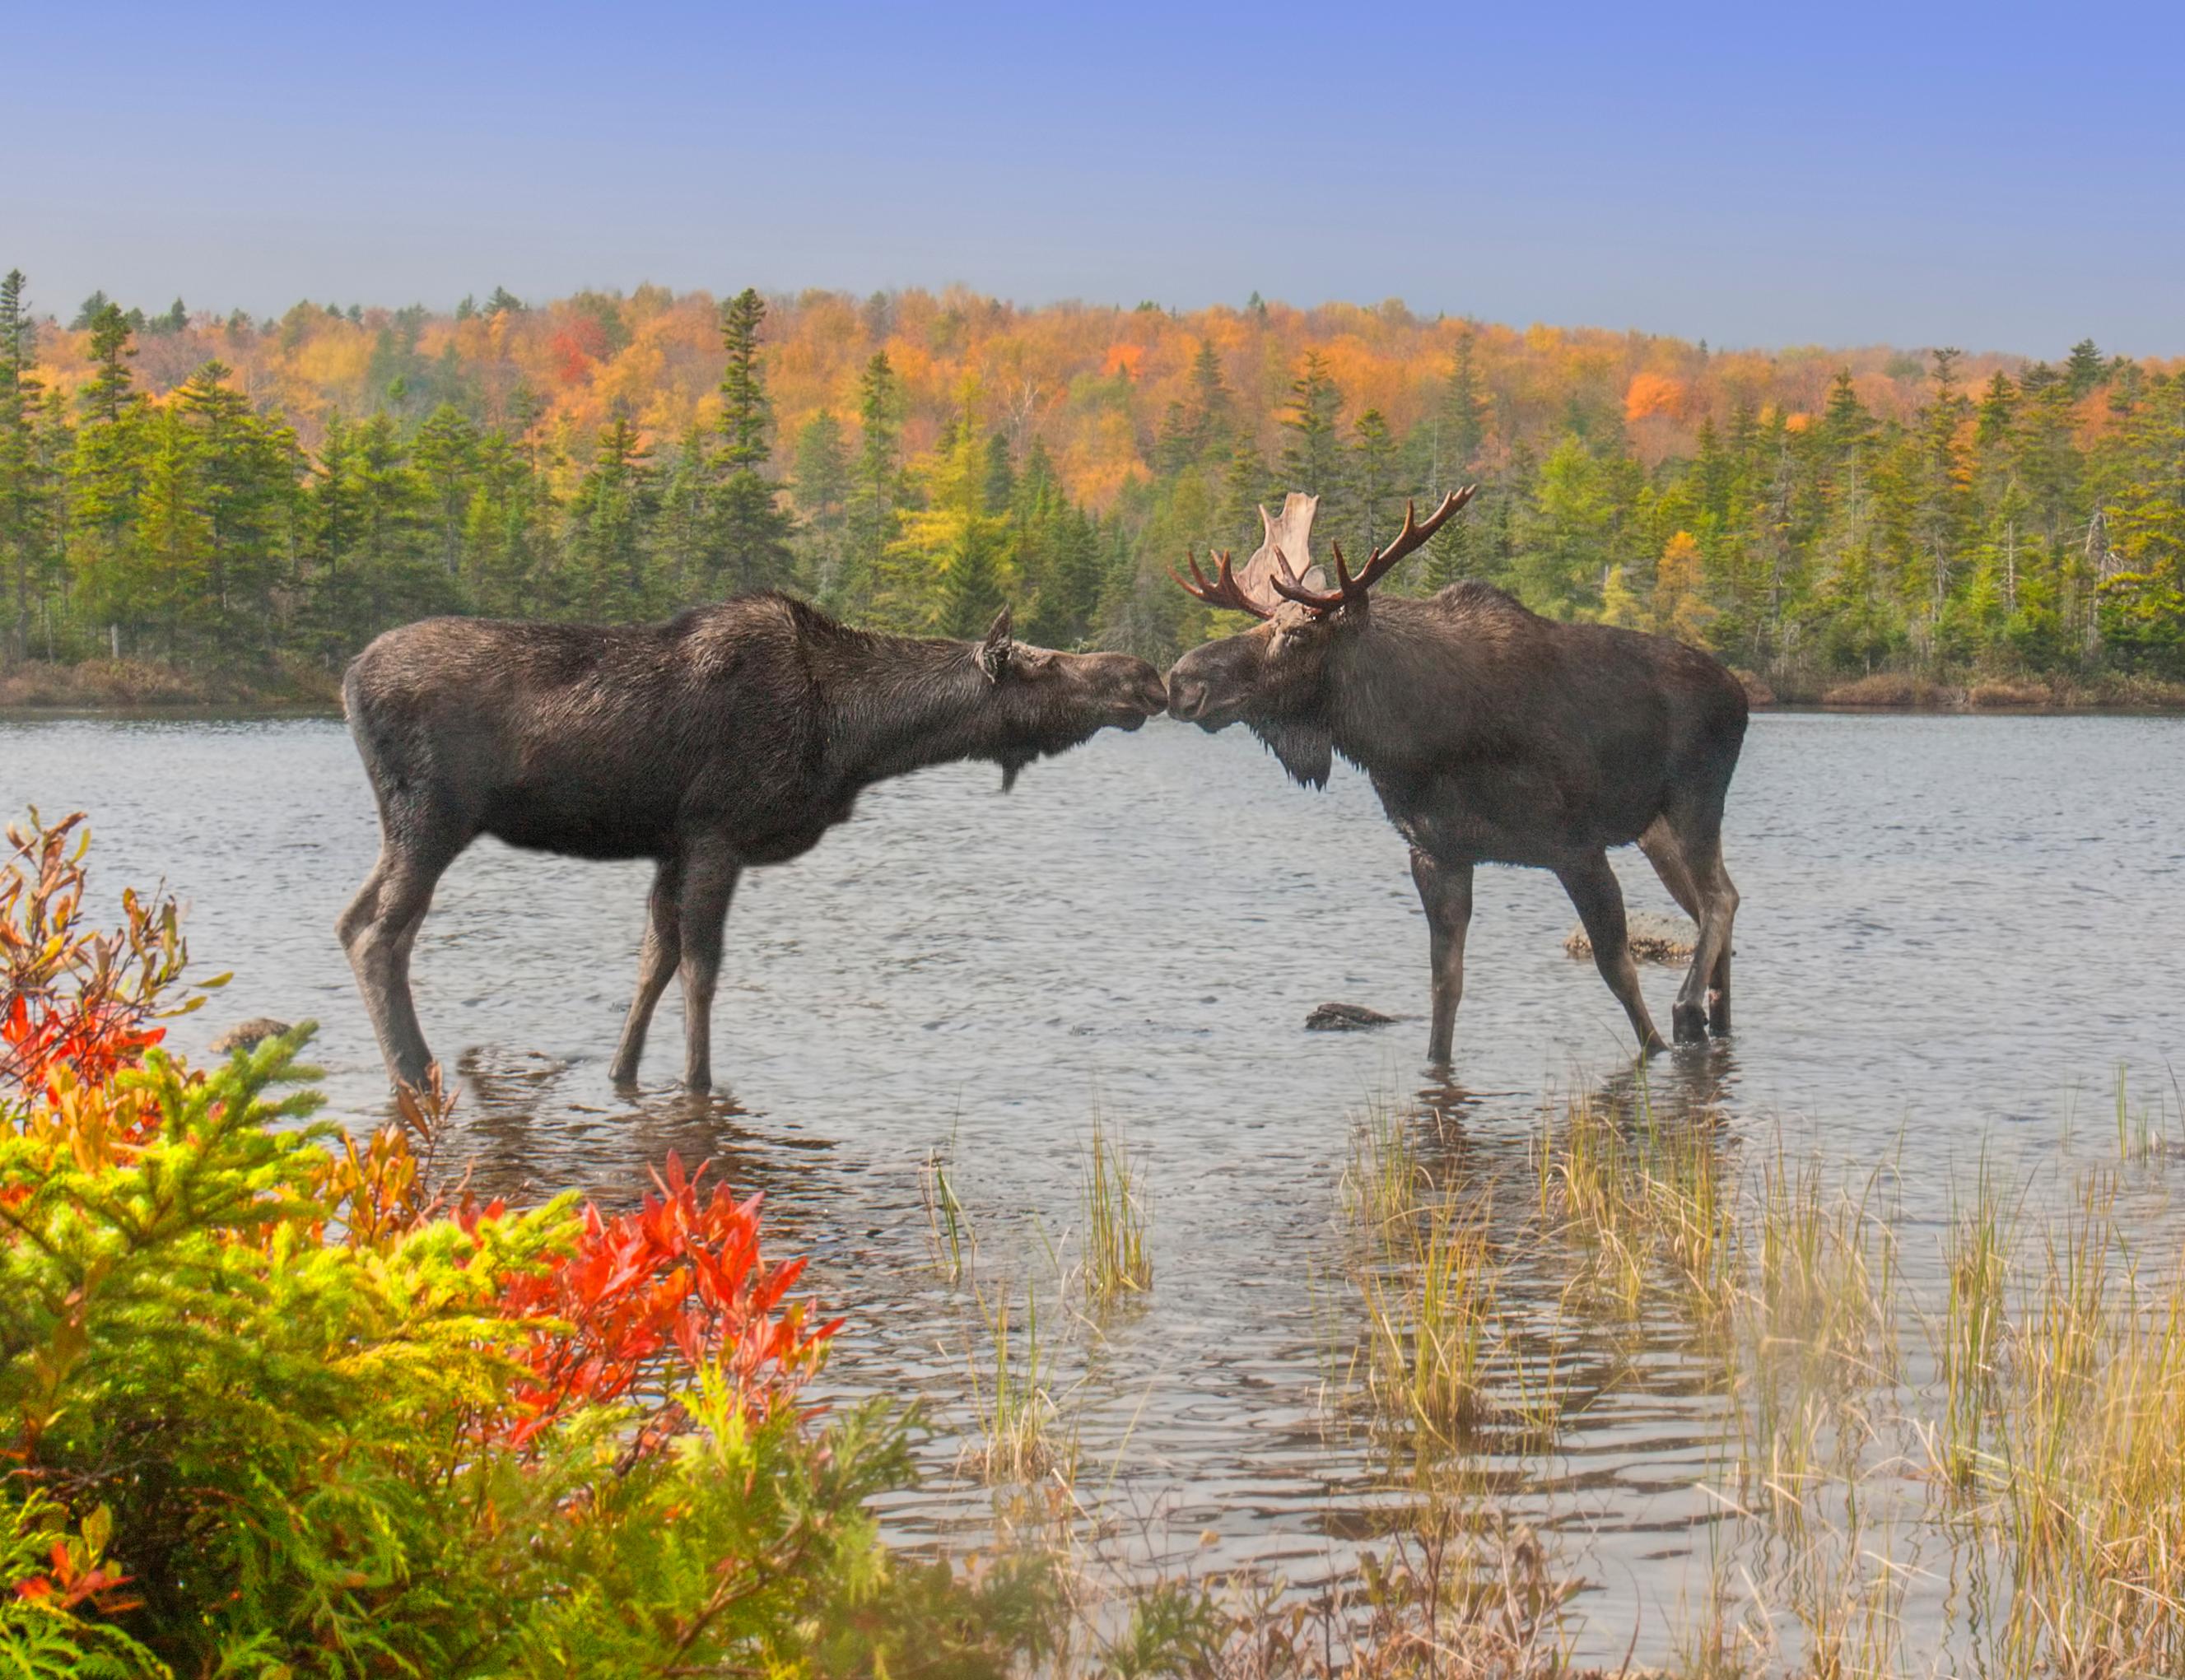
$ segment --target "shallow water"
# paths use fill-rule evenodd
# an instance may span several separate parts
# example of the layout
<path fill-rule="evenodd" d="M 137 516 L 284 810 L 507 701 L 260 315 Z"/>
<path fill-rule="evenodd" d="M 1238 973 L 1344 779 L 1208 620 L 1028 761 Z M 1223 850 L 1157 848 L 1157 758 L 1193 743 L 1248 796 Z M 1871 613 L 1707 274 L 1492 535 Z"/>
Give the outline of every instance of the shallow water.
<path fill-rule="evenodd" d="M 1452 1088 L 1423 1086 L 1422 1019 L 1361 1035 L 1305 1034 L 1303 1017 L 1327 998 L 1416 1017 L 1426 1007 L 1425 935 L 1399 843 L 1360 776 L 1305 793 L 1240 731 L 1214 738 L 1165 722 L 1032 768 L 1006 799 L 991 767 L 950 767 L 871 791 L 854 820 L 797 863 L 746 876 L 731 921 L 714 1041 L 724 1100 L 694 1107 L 670 1091 L 681 1026 L 672 992 L 655 1024 L 648 1094 L 633 1106 L 604 1075 L 634 972 L 647 871 L 476 847 L 444 881 L 413 965 L 428 1036 L 466 1076 L 462 1149 L 494 1186 L 632 1197 L 670 1148 L 768 1192 L 782 1241 L 812 1253 L 817 1292 L 851 1317 L 829 1376 L 838 1389 L 915 1386 L 957 1423 L 970 1411 L 981 1329 L 970 1291 L 936 1276 L 920 1194 L 922 1164 L 940 1154 L 981 1241 L 976 1280 L 987 1306 L 1034 1287 L 1080 1462 L 1077 1499 L 1120 1519 L 1132 1556 L 1212 1570 L 1252 1563 L 1310 1581 L 1375 1529 L 1391 1504 L 1371 1442 L 1329 1421 L 1330 1314 L 1341 1313 L 1338 1183 L 1361 1108 L 1421 1097 L 1416 1136 L 1448 1180 L 1517 1180 L 1545 1102 L 1629 1077 L 1623 1016 L 1591 969 L 1560 948 L 1574 917 L 1551 878 L 1534 871 L 1482 872 Z M 2129 1068 L 2132 1102 L 2171 1116 L 2185 1007 L 2185 719 L 1864 717 L 1773 712 L 1756 717 L 1730 803 L 1725 852 L 1740 889 L 1735 1039 L 1651 1063 L 1656 1102 L 1721 1112 L 1730 1149 L 1813 1146 L 1852 1173 L 1885 1175 L 1910 1287 L 1931 1284 L 1953 1189 L 1983 1155 L 2012 1182 L 2062 1184 L 2068 1164 L 2115 1158 L 2115 1081 Z M 383 1075 L 331 925 L 377 847 L 372 803 L 347 737 L 333 721 L 140 722 L 0 720 L 0 808 L 92 812 L 96 885 L 165 880 L 187 902 L 194 968 L 237 978 L 175 1036 L 190 1050 L 245 1014 L 321 1021 L 316 1054 L 336 1114 L 377 1117 Z M 1703 1583 L 1722 1402 L 1667 1336 L 1570 1351 L 1567 1381 L 1601 1389 L 1551 1453 L 1489 1466 L 1590 1585 L 1575 1607 L 1581 1652 L 1659 1649 Z M 1057 1270 L 1070 1267 L 1086 1140 L 1095 1113 L 1128 1142 L 1149 1186 L 1154 1284 L 1144 1303 L 1094 1328 L 1059 1312 Z M 932 1444 L 937 1476 L 890 1512 L 900 1531 L 979 1535 L 994 1521 L 987 1492 L 949 1473 L 955 1442 Z M 2126 1186 L 2126 1217 L 2166 1234 L 2169 1189 L 2158 1167 Z M 1616 859 L 1634 908 L 1674 909 L 1635 851 Z M 1649 1002 L 1665 1025 L 1678 974 L 1647 968 Z M 1544 1292 L 1538 1313 L 1556 1335 L 1562 1306 Z"/>

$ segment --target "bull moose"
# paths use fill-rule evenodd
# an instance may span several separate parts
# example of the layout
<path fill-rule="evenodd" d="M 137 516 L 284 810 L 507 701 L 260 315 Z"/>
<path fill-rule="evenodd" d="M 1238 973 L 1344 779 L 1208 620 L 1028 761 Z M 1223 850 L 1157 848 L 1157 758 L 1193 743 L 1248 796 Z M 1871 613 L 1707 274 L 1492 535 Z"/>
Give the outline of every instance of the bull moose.
<path fill-rule="evenodd" d="M 768 592 L 695 609 L 662 624 L 605 628 L 439 617 L 387 632 L 355 657 L 343 684 L 347 718 L 377 801 L 383 840 L 377 862 L 337 924 L 393 1079 L 421 1085 L 431 1063 L 408 984 L 411 952 L 439 877 L 477 836 L 588 859 L 648 858 L 657 863 L 635 992 L 610 1070 L 618 1085 L 634 1080 L 652 1011 L 671 978 L 679 974 L 686 1011 L 685 1086 L 711 1088 L 710 1019 L 727 913 L 741 870 L 797 857 L 849 816 L 863 788 L 925 766 L 970 758 L 999 762 L 1005 789 L 1032 759 L 1065 751 L 1109 725 L 1132 730 L 1166 706 L 1163 679 L 1145 661 L 1117 653 L 1064 653 L 1015 643 L 1006 608 L 979 642 L 881 636 L 847 628 L 802 600 Z"/>
<path fill-rule="evenodd" d="M 1601 974 L 1646 1052 L 1660 1047 L 1628 946 L 1623 900 L 1606 851 L 1635 840 L 1673 896 L 1698 924 L 1697 946 L 1672 1014 L 1679 1043 L 1730 1030 L 1731 938 L 1738 895 L 1722 862 L 1720 819 L 1747 723 L 1747 701 L 1738 679 L 1707 654 L 1662 637 L 1601 625 L 1551 622 L 1485 583 L 1461 581 L 1424 600 L 1372 595 L 1372 588 L 1471 500 L 1470 488 L 1447 496 L 1424 522 L 1408 506 L 1401 530 L 1353 576 L 1336 547 L 1334 588 L 1311 561 L 1307 542 L 1317 498 L 1292 494 L 1278 521 L 1261 511 L 1266 539 L 1239 572 L 1219 553 L 1211 582 L 1188 555 L 1192 581 L 1176 580 L 1199 600 L 1262 620 L 1254 629 L 1193 648 L 1169 673 L 1171 714 L 1213 732 L 1243 721 L 1300 784 L 1324 787 L 1337 753 L 1366 770 L 1389 818 L 1410 846 L 1412 873 L 1428 921 L 1433 975 L 1429 1059 L 1449 1062 L 1477 864 L 1493 862 L 1552 869 L 1577 907 Z"/>

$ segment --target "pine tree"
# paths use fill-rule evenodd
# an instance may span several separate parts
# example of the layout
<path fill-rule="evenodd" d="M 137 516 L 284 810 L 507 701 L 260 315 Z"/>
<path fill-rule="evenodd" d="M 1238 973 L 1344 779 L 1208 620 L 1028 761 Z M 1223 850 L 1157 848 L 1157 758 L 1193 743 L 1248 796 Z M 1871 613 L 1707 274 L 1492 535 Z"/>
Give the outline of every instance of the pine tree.
<path fill-rule="evenodd" d="M 885 352 L 876 352 L 867 363 L 860 377 L 860 438 L 847 517 L 847 550 L 841 598 L 841 609 L 855 619 L 869 612 L 880 592 L 887 556 L 899 533 L 898 511 L 902 500 L 902 471 L 898 455 L 899 396 L 892 368 Z"/>
<path fill-rule="evenodd" d="M 1488 399 L 1476 367 L 1474 336 L 1467 331 L 1459 338 L 1436 416 L 1437 433 L 1430 465 L 1428 488 L 1432 494 L 1439 495 L 1467 478 L 1485 442 Z"/>
<path fill-rule="evenodd" d="M 142 466 L 142 408 L 127 363 L 136 354 L 126 316 L 109 302 L 92 321 L 89 351 L 96 370 L 77 398 L 85 421 L 77 432 L 68 476 L 72 563 L 85 588 L 87 608 L 108 626 L 109 646 L 120 644 L 121 627 L 134 628 L 143 620 L 150 599 L 134 566 L 138 555 L 131 540 Z"/>
<path fill-rule="evenodd" d="M 796 437 L 791 485 L 803 537 L 805 562 L 802 568 L 816 598 L 830 609 L 839 610 L 848 505 L 852 491 L 851 463 L 841 425 L 830 409 L 822 409 L 802 427 Z"/>
<path fill-rule="evenodd" d="M 1195 409 L 1192 420 L 1193 460 L 1205 460 L 1217 457 L 1227 449 L 1233 426 L 1233 399 L 1225 380 L 1221 356 L 1210 339 L 1201 339 L 1192 365 L 1191 376 Z"/>
<path fill-rule="evenodd" d="M 413 444 L 413 458 L 428 488 L 432 524 L 435 527 L 441 562 L 451 578 L 459 574 L 462 566 L 464 533 L 478 468 L 478 433 L 470 420 L 451 404 L 442 403 L 418 430 Z"/>
<path fill-rule="evenodd" d="M 246 399 L 226 383 L 231 371 L 217 360 L 204 364 L 177 392 L 170 408 L 194 439 L 196 504 L 204 516 L 205 602 L 192 619 L 209 630 L 215 650 L 224 653 L 271 644 L 271 595 L 282 572 L 294 517 L 299 457 L 293 433 L 284 421 L 254 414 Z"/>
<path fill-rule="evenodd" d="M 734 593 L 774 587 L 788 582 L 793 559 L 788 542 L 793 522 L 778 501 L 779 487 L 763 475 L 769 459 L 770 408 L 764 390 L 758 338 L 766 306 L 755 288 L 746 288 L 723 308 L 722 331 L 729 360 L 720 387 L 724 407 L 718 430 L 723 441 L 717 455 L 715 578 Z"/>
<path fill-rule="evenodd" d="M 1281 422 L 1287 437 L 1282 463 L 1286 488 L 1319 495 L 1322 499 L 1321 520 L 1339 529 L 1341 522 L 1332 516 L 1329 504 L 1344 502 L 1342 447 L 1336 430 L 1343 397 L 1317 351 L 1309 350 L 1290 388 L 1291 407 Z"/>
<path fill-rule="evenodd" d="M 1219 547 L 1234 546 L 1239 557 L 1255 552 L 1263 536 L 1259 509 L 1275 494 L 1267 470 L 1256 448 L 1248 438 L 1239 438 L 1232 448 L 1224 473 L 1217 513 Z"/>
<path fill-rule="evenodd" d="M 109 425 L 119 423 L 134 401 L 133 380 L 126 364 L 138 354 L 131 341 L 132 331 L 124 314 L 109 303 L 92 322 L 89 355 L 98 369 L 80 398 L 83 411 L 93 420 Z"/>
<path fill-rule="evenodd" d="M 14 269 L 0 280 L 0 564 L 5 564 L 14 611 L 6 650 L 19 661 L 29 656 L 33 592 L 42 594 L 48 563 L 50 527 L 48 488 L 35 431 L 39 387 L 31 371 L 31 325 L 24 296 L 25 276 Z"/>
<path fill-rule="evenodd" d="M 572 573 L 566 593 L 567 606 L 579 616 L 594 620 L 628 620 L 649 616 L 658 604 L 646 539 L 653 522 L 655 489 L 647 453 L 626 411 L 618 408 L 597 438 L 592 461 L 570 506 Z"/>
<path fill-rule="evenodd" d="M 2069 353 L 2064 371 L 2065 382 L 2071 399 L 2076 401 L 2088 394 L 2103 382 L 2106 373 L 2106 365 L 2093 340 L 2086 338 L 2073 345 Z"/>
<path fill-rule="evenodd" d="M 1351 449 L 1352 463 L 1350 479 L 1355 489 L 1357 564 L 1377 546 L 1393 537 L 1402 523 L 1401 504 L 1412 494 L 1411 487 L 1404 482 L 1398 447 L 1383 416 L 1377 409 L 1366 410 L 1357 421 Z"/>
<path fill-rule="evenodd" d="M 128 573 L 134 616 L 155 626 L 165 652 L 170 659 L 182 652 L 185 636 L 202 628 L 210 614 L 212 532 L 204 502 L 203 446 L 177 403 L 153 411 L 148 417 L 138 503 L 133 524 L 136 553 Z"/>

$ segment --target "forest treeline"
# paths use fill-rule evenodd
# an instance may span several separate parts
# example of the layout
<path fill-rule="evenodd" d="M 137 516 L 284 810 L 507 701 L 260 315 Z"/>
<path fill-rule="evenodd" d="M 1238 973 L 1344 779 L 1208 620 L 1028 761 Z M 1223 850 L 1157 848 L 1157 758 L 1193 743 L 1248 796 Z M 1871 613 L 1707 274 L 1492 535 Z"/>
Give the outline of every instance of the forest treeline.
<path fill-rule="evenodd" d="M 41 312 L 14 271 L 0 289 L 0 660 L 155 660 L 196 670 L 330 672 L 380 628 L 435 611 L 629 620 L 753 587 L 787 587 L 869 626 L 970 635 L 1007 600 L 1028 639 L 1126 648 L 1163 661 L 1210 628 L 1164 570 L 1188 548 L 1255 546 L 1258 505 L 1295 487 L 1323 497 L 1316 536 L 1361 554 L 1395 529 L 1405 500 L 1478 480 L 1478 500 L 1391 584 L 1417 592 L 1482 577 L 1544 612 L 1662 629 L 1791 689 L 1880 669 L 1931 677 L 2185 678 L 2185 368 L 2076 347 L 2054 362 L 1892 350 L 1731 352 L 1658 336 L 1501 327 L 1381 307 L 1016 308 L 965 292 L 714 299 L 651 287 L 529 304 L 501 289 L 447 314 L 301 302 L 277 319 L 170 309 L 150 316 L 96 294 L 73 310 Z"/>

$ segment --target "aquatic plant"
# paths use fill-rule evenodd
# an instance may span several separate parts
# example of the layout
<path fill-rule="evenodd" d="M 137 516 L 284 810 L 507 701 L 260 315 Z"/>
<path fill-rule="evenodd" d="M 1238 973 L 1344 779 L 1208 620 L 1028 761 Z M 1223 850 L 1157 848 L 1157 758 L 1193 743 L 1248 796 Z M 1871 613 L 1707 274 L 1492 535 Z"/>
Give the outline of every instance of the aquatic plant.
<path fill-rule="evenodd" d="M 1097 1118 L 1091 1133 L 1080 1204 L 1085 1225 L 1084 1256 L 1081 1275 L 1087 1307 L 1096 1311 L 1126 1296 L 1141 1294 L 1151 1288 L 1153 1271 L 1143 1189 L 1123 1143 L 1109 1138 Z"/>

